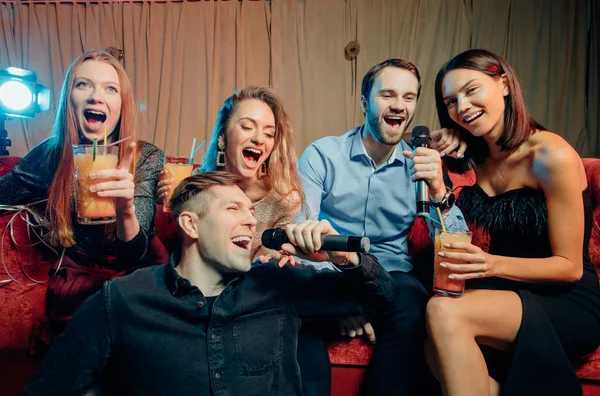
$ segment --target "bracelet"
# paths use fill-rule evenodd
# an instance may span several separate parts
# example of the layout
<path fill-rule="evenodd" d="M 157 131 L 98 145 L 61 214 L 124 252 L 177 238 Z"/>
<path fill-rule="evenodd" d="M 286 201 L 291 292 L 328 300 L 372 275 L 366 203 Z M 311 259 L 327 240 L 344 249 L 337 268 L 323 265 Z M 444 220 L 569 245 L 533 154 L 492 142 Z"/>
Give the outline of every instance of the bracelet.
<path fill-rule="evenodd" d="M 434 207 L 439 208 L 443 211 L 448 210 L 453 206 L 456 200 L 455 194 L 452 191 L 452 190 L 447 187 L 446 186 L 447 191 L 440 202 L 436 203 L 437 202 L 430 202 L 430 204 Z"/>

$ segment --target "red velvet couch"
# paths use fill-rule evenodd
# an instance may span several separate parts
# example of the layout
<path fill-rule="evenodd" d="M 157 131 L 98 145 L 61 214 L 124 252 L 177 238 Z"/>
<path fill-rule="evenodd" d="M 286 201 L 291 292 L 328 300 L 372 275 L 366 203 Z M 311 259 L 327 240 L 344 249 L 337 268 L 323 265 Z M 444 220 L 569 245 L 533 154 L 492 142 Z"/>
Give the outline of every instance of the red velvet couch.
<path fill-rule="evenodd" d="M 14 216 L 15 212 L 0 211 L 0 394 L 8 396 L 17 394 L 33 371 L 37 362 L 36 358 L 31 356 L 37 346 L 29 341 L 35 339 L 44 316 L 46 287 L 43 283 L 31 285 L 31 278 L 38 280 L 45 280 L 51 264 L 46 258 L 39 244 L 30 248 L 30 239 L 22 216 Z M 328 349 L 332 364 L 332 396 L 355 396 L 371 354 L 371 347 L 359 340 L 333 342 Z M 594 198 L 594 228 L 590 245 L 590 254 L 593 262 L 600 270 L 600 208 L 597 203 L 600 198 L 600 159 L 583 159 Z M 579 377 L 582 381 L 585 396 L 600 395 L 600 349 L 583 361 L 574 363 Z M 0 157 L 0 175 L 6 174 L 18 161 L 18 157 Z M 472 175 L 462 177 L 451 175 L 455 186 L 463 186 L 473 183 Z M 170 221 L 170 217 L 158 215 L 156 224 L 158 229 L 167 229 Z M 173 247 L 174 242 L 169 233 L 158 233 L 166 247 Z M 414 245 L 423 245 L 417 231 L 413 231 L 410 238 Z M 420 254 L 427 250 L 427 246 L 412 246 L 413 252 Z M 6 282 L 10 277 L 16 281 Z"/>

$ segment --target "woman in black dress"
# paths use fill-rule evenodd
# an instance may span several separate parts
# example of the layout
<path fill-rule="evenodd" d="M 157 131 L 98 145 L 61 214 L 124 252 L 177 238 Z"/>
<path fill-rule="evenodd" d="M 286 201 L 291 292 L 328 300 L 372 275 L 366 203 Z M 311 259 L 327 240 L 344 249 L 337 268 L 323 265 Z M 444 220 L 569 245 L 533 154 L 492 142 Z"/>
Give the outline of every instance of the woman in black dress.
<path fill-rule="evenodd" d="M 470 264 L 446 264 L 456 279 L 466 279 L 468 291 L 461 298 L 433 297 L 427 307 L 429 338 L 426 351 L 429 365 L 440 381 L 445 395 L 581 395 L 581 387 L 568 360 L 592 352 L 600 343 L 600 291 L 596 272 L 588 257 L 587 248 L 591 227 L 592 203 L 582 162 L 575 150 L 561 137 L 546 130 L 529 116 L 519 83 L 509 64 L 502 58 L 486 50 L 469 50 L 458 55 L 442 67 L 436 78 L 435 90 L 438 113 L 442 127 L 458 130 L 469 145 L 463 159 L 445 159 L 452 171 L 475 170 L 476 185 L 462 189 L 458 202 L 474 235 L 472 244 L 452 244 L 450 248 L 465 248 L 469 253 L 445 253 L 447 258 L 458 258 Z"/>

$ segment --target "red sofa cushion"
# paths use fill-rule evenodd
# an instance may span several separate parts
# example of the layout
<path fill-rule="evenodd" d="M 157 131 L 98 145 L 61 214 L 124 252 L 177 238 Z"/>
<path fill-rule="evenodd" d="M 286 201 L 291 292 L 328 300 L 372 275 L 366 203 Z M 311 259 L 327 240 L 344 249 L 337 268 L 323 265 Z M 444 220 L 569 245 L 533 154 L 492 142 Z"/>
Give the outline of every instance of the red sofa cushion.
<path fill-rule="evenodd" d="M 17 395 L 35 368 L 37 360 L 30 355 L 31 340 L 37 338 L 32 335 L 39 332 L 45 316 L 45 305 L 46 283 L 37 284 L 31 281 L 28 277 L 41 281 L 47 280 L 51 263 L 45 260 L 38 246 L 31 247 L 31 241 L 35 241 L 35 237 L 30 238 L 25 220 L 13 211 L 0 211 L 0 283 L 0 327 L 0 380 L 3 395 Z M 6 174 L 21 159 L 17 157 L 0 157 L 0 176 Z"/>
<path fill-rule="evenodd" d="M 178 246 L 178 229 L 171 212 L 165 212 L 162 205 L 157 205 L 155 217 L 155 225 L 157 233 L 156 235 L 169 253 L 174 252 Z"/>
<path fill-rule="evenodd" d="M 593 212 L 593 223 L 589 246 L 589 254 L 591 260 L 600 276 L 600 205 L 597 204 L 600 200 L 600 159 L 590 158 L 584 158 L 583 162 L 588 180 L 588 184 L 593 196 L 595 206 Z M 576 373 L 579 378 L 591 380 L 600 380 L 600 347 L 592 355 L 575 364 Z"/>
<path fill-rule="evenodd" d="M 594 198 L 593 224 L 589 247 L 589 253 L 591 261 L 595 266 L 600 275 L 600 205 L 597 204 L 600 200 L 600 159 L 585 158 L 583 161 L 588 179 L 588 184 Z"/>
<path fill-rule="evenodd" d="M 30 234 L 24 218 L 25 210 L 19 214 L 15 211 L 0 211 L 0 240 L 1 244 L 0 257 L 0 290 L 2 295 L 0 307 L 0 351 L 20 349 L 26 350 L 29 346 L 29 338 L 33 328 L 39 325 L 44 316 L 46 284 L 42 283 L 37 284 L 27 277 L 43 282 L 48 279 L 48 272 L 52 264 L 43 258 L 42 251 L 38 246 L 30 246 L 38 240 Z M 0 176 L 9 172 L 20 159 L 19 157 L 0 157 Z"/>

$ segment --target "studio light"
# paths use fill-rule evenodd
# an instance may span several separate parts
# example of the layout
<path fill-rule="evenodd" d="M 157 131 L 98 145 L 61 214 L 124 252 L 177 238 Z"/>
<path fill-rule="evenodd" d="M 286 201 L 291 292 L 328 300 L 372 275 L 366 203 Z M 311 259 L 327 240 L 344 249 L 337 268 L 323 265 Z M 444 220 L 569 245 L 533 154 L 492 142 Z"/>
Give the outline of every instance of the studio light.
<path fill-rule="evenodd" d="M 35 72 L 15 67 L 9 67 L 0 71 L 0 156 L 5 156 L 9 154 L 6 148 L 11 146 L 11 140 L 7 138 L 8 134 L 5 128 L 5 122 L 9 117 L 30 118 L 34 118 L 36 113 L 48 110 L 50 98 L 50 92 L 48 88 L 42 85 L 37 83 L 37 77 Z"/>
<path fill-rule="evenodd" d="M 50 93 L 48 88 L 42 85 L 37 83 L 37 77 L 35 72 L 14 67 L 9 67 L 0 71 L 0 114 L 11 117 L 33 118 L 36 113 L 46 111 L 49 107 Z"/>

